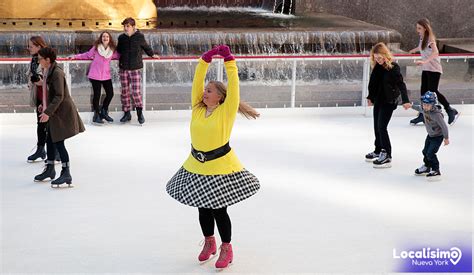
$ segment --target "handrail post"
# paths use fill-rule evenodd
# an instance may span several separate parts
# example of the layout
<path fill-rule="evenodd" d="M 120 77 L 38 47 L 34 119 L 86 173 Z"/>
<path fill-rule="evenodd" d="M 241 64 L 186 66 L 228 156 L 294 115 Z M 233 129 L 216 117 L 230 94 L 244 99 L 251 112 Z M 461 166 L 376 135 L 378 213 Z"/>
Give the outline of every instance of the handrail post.
<path fill-rule="evenodd" d="M 370 77 L 370 62 L 369 58 L 365 58 L 364 60 L 363 67 L 363 74 L 362 89 L 361 106 L 365 107 L 364 110 L 364 115 L 367 116 L 369 111 L 367 102 L 366 98 L 368 95 L 368 84 Z"/>
<path fill-rule="evenodd" d="M 291 95 L 291 108 L 294 108 L 295 106 L 296 88 L 296 71 L 297 63 L 296 59 L 293 60 L 292 73 L 292 78 Z"/>
<path fill-rule="evenodd" d="M 144 64 L 142 71 L 142 94 L 143 112 L 147 111 L 146 110 L 146 98 L 147 92 L 146 83 L 147 79 L 146 77 L 147 67 L 147 63 L 148 63 L 145 59 Z"/>

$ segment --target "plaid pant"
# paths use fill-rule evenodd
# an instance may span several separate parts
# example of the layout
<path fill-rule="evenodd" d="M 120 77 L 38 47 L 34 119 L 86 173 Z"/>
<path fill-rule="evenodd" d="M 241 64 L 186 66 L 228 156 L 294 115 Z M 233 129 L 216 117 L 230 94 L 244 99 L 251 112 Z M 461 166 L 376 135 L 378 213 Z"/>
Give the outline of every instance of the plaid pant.
<path fill-rule="evenodd" d="M 130 111 L 131 107 L 130 100 L 130 83 L 132 88 L 132 95 L 135 107 L 143 108 L 141 89 L 141 70 L 120 70 L 119 73 L 121 84 L 121 96 L 122 110 L 125 112 Z"/>

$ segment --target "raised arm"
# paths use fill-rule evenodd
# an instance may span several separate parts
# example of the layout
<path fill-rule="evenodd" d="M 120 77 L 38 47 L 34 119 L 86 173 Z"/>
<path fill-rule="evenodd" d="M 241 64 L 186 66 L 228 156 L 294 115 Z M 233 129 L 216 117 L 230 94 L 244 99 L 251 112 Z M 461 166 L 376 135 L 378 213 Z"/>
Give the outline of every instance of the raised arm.
<path fill-rule="evenodd" d="M 228 81 L 226 98 L 224 104 L 223 102 L 224 107 L 229 114 L 230 115 L 235 115 L 238 110 L 240 102 L 240 89 L 238 72 L 238 68 L 236 64 L 235 58 L 232 54 L 229 47 L 226 45 L 222 45 L 218 47 L 218 54 L 224 58 L 224 63 L 226 71 Z"/>
<path fill-rule="evenodd" d="M 212 61 L 212 57 L 217 54 L 217 48 L 213 48 L 202 55 L 198 62 L 195 72 L 193 80 L 192 91 L 192 99 L 191 97 L 192 107 L 193 107 L 197 104 L 202 101 L 203 93 L 204 93 L 205 79 L 209 65 Z"/>
<path fill-rule="evenodd" d="M 93 46 L 89 51 L 84 53 L 75 55 L 74 57 L 75 59 L 84 60 L 90 60 L 94 59 L 96 48 L 95 50 L 95 46 Z"/>

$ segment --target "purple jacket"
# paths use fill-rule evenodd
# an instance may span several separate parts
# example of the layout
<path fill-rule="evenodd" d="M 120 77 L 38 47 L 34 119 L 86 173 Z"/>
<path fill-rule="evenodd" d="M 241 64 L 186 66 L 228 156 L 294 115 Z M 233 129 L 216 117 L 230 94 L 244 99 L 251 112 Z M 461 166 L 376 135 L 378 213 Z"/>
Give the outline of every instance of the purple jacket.
<path fill-rule="evenodd" d="M 113 58 L 115 60 L 119 58 L 119 55 L 116 50 L 110 58 L 106 58 L 100 55 L 94 46 L 87 52 L 82 54 L 78 54 L 74 56 L 75 59 L 86 60 L 93 60 L 90 66 L 88 76 L 91 79 L 102 81 L 111 79 L 110 68 L 110 62 Z"/>

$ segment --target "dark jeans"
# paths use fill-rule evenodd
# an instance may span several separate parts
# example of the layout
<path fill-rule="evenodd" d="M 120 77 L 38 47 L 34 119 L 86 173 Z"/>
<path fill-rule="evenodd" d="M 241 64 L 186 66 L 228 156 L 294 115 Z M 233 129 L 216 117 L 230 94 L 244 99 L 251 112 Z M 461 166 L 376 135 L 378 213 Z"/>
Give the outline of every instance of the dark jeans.
<path fill-rule="evenodd" d="M 90 80 L 92 84 L 93 92 L 93 107 L 94 111 L 98 113 L 100 110 L 100 105 L 101 89 L 103 85 L 106 95 L 105 99 L 103 101 L 102 107 L 107 111 L 114 94 L 113 91 L 113 87 L 112 82 L 109 78 L 109 80 L 102 81 L 91 79 Z"/>
<path fill-rule="evenodd" d="M 231 223 L 230 218 L 226 210 L 228 208 L 226 207 L 218 209 L 198 208 L 199 214 L 199 220 L 204 237 L 214 236 L 214 221 L 216 222 L 217 226 L 222 242 L 229 243 L 231 242 Z"/>
<path fill-rule="evenodd" d="M 397 104 L 384 103 L 380 104 L 376 103 L 375 102 L 373 110 L 374 125 L 375 141 L 375 153 L 380 153 L 381 150 L 384 149 L 386 150 L 389 157 L 391 157 L 391 153 L 392 153 L 390 140 L 387 128 L 391 118 L 394 110 L 397 108 Z"/>
<path fill-rule="evenodd" d="M 48 130 L 47 137 L 47 160 L 52 161 L 56 160 L 55 159 L 55 150 L 58 150 L 61 160 L 62 163 L 66 163 L 69 162 L 69 156 L 67 150 L 66 151 L 64 140 L 54 143 L 53 142 L 51 138 L 50 132 Z"/>
<path fill-rule="evenodd" d="M 422 71 L 422 75 L 421 88 L 420 92 L 422 97 L 427 91 L 435 92 L 437 96 L 439 103 L 442 104 L 446 111 L 450 109 L 450 105 L 445 96 L 438 91 L 439 83 L 441 75 L 441 73 L 437 72 L 426 71 Z"/>
<path fill-rule="evenodd" d="M 425 145 L 422 152 L 424 157 L 423 161 L 424 161 L 426 167 L 431 167 L 433 171 L 434 170 L 438 171 L 439 169 L 439 163 L 438 159 L 436 155 L 442 143 L 444 138 L 443 136 L 431 137 L 428 134 L 425 141 Z"/>
<path fill-rule="evenodd" d="M 41 100 L 37 100 L 36 105 L 37 123 L 37 146 L 42 146 L 44 147 L 46 143 L 46 135 L 47 137 L 46 131 L 46 127 L 47 123 L 44 123 L 40 122 L 40 120 L 39 115 L 42 114 L 38 111 L 38 107 L 42 102 Z"/>

